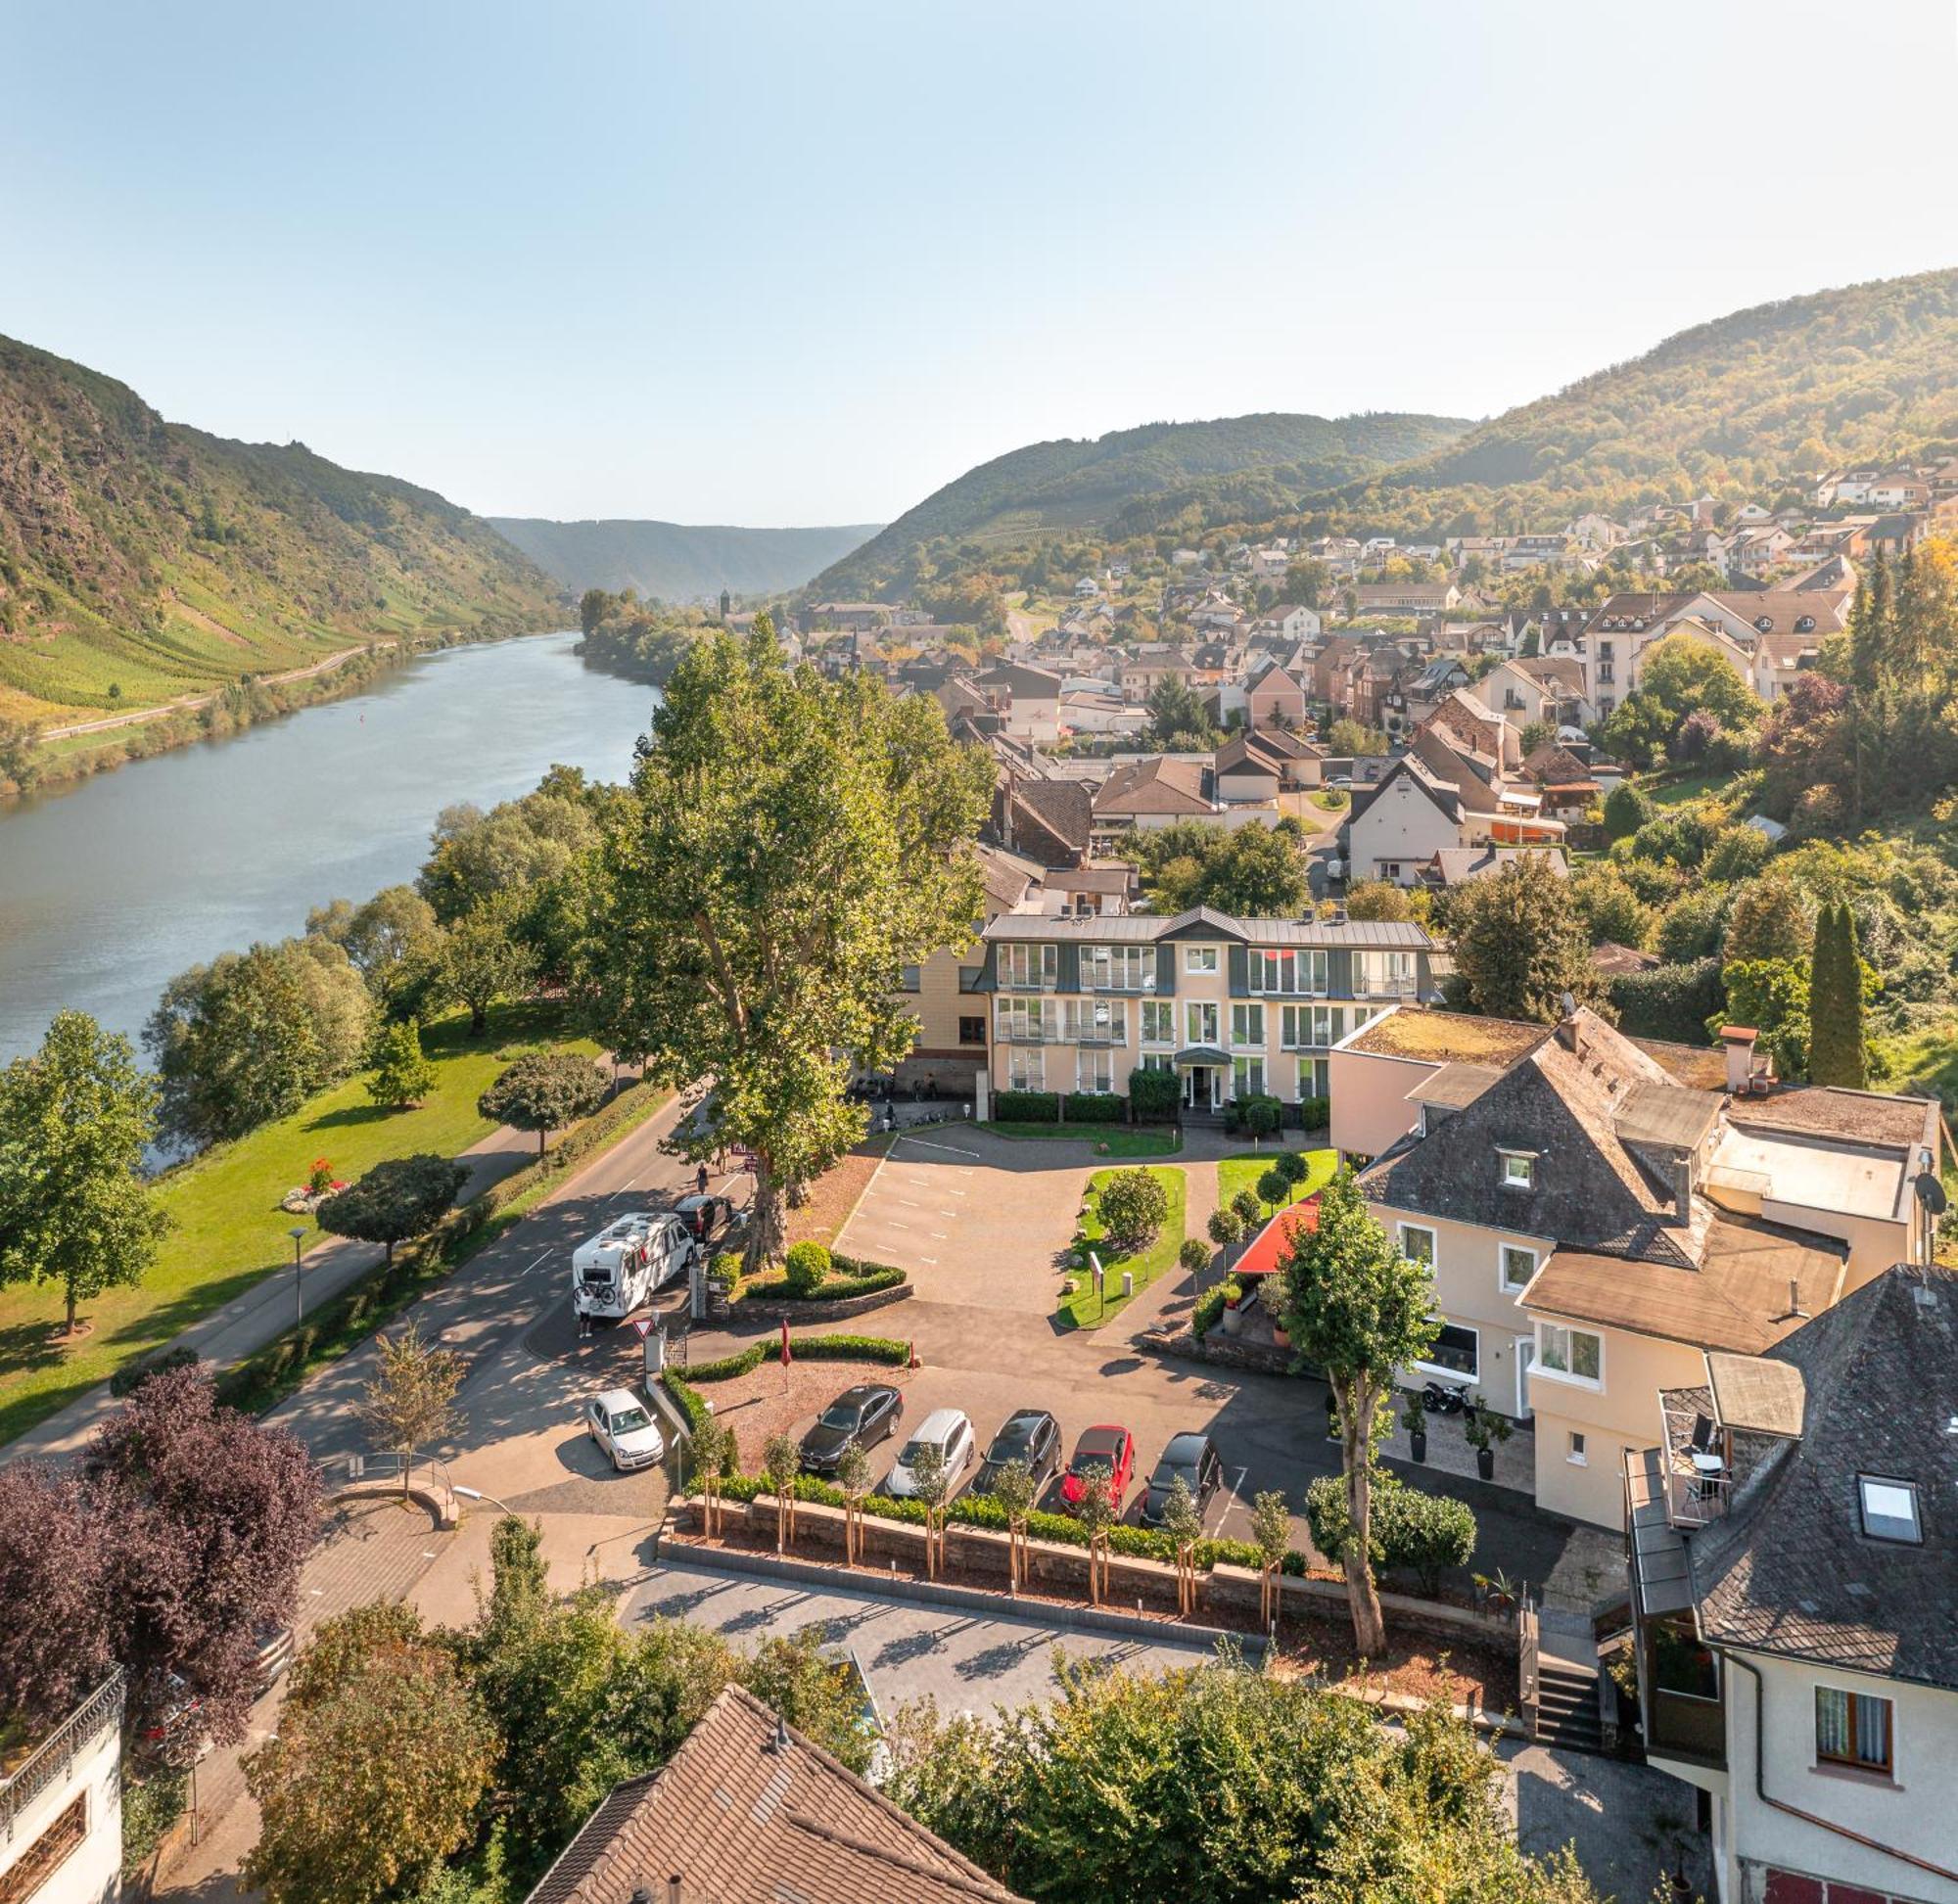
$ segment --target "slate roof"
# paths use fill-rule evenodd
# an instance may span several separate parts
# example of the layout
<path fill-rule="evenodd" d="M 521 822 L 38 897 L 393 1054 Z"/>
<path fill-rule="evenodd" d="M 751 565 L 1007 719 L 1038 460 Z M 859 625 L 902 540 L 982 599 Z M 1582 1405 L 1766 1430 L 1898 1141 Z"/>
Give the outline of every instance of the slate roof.
<path fill-rule="evenodd" d="M 1058 698 L 1061 690 L 1061 677 L 1046 671 L 1009 663 L 1001 663 L 973 678 L 981 688 L 1004 689 L 1011 693 L 1034 699 Z"/>
<path fill-rule="evenodd" d="M 778 1749 L 776 1716 L 742 1687 L 723 1689 L 662 1771 L 615 1787 L 532 1893 L 528 1904 L 626 1904 L 637 1884 L 664 1898 L 668 1878 L 677 1876 L 688 1904 L 1016 1904 L 1015 1896 L 791 1727 Z"/>
<path fill-rule="evenodd" d="M 1501 847 L 1485 844 L 1476 846 L 1439 849 L 1433 857 L 1432 866 L 1436 877 L 1443 887 L 1451 887 L 1499 872 L 1513 861 L 1532 857 L 1545 858 L 1556 876 L 1566 877 L 1568 870 L 1563 854 L 1559 849 L 1538 847 Z"/>
<path fill-rule="evenodd" d="M 1394 762 L 1380 779 L 1371 787 L 1355 790 L 1345 824 L 1348 829 L 1359 819 L 1396 777 L 1406 776 L 1423 791 L 1451 823 L 1460 826 L 1463 818 L 1463 805 L 1456 781 L 1442 779 L 1419 757 L 1410 753 Z"/>
<path fill-rule="evenodd" d="M 1897 1265 L 1787 1336 L 1768 1355 L 1800 1370 L 1806 1399 L 1801 1438 L 1774 1442 L 1741 1474 L 1727 1512 L 1687 1539 L 1690 1576 L 1702 1635 L 1716 1643 L 1811 1659 L 1864 1672 L 1958 1691 L 1958 1620 L 1953 1617 L 1954 1582 L 1958 1582 L 1958 1438 L 1947 1426 L 1958 1414 L 1958 1273 Z M 1922 1545 L 1875 1539 L 1862 1531 L 1857 1476 L 1862 1474 L 1916 1483 Z"/>
<path fill-rule="evenodd" d="M 1015 808 L 1014 838 L 1016 847 L 1027 847 L 1022 816 L 1049 836 L 1056 850 L 1071 859 L 1086 853 L 1089 845 L 1093 813 L 1093 790 L 1080 781 L 1055 779 L 1015 779 L 1010 793 Z"/>
<path fill-rule="evenodd" d="M 981 937 L 988 942 L 1020 941 L 1097 944 L 1149 943 L 1174 939 L 1230 940 L 1260 947 L 1282 946 L 1425 951 L 1433 944 L 1424 930 L 1414 922 L 1255 918 L 1239 918 L 1203 906 L 1174 915 L 1133 914 L 1122 916 L 1059 917 L 1030 914 L 1004 914 L 988 922 Z"/>

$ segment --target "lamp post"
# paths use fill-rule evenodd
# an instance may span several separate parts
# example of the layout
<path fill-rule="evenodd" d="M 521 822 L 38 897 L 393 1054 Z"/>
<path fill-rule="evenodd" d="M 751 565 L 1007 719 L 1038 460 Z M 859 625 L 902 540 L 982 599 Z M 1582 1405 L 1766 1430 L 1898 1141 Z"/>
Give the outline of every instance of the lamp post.
<path fill-rule="evenodd" d="M 453 1484 L 451 1490 L 455 1495 L 471 1501 L 486 1502 L 496 1507 L 506 1515 L 515 1515 L 515 1510 L 497 1497 L 481 1490 L 458 1484 Z"/>
<path fill-rule="evenodd" d="M 295 1227 L 288 1231 L 294 1243 L 296 1308 L 299 1322 L 303 1324 L 303 1303 L 301 1263 L 303 1240 L 307 1232 L 303 1227 Z"/>

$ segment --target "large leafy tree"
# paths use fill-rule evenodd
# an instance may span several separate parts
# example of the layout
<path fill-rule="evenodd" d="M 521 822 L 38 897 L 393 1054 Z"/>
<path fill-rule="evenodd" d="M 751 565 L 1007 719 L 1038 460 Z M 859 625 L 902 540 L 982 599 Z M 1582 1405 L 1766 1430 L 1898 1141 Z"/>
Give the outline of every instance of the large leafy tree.
<path fill-rule="evenodd" d="M 168 1225 L 144 1172 L 144 1155 L 156 1132 L 157 1087 L 138 1067 L 127 1039 L 105 1033 L 86 1013 L 58 1013 L 39 1049 L 0 1071 L 0 1283 L 30 1279 L 54 1281 L 63 1288 L 69 1336 L 75 1333 L 78 1303 L 109 1287 L 140 1281 Z"/>
<path fill-rule="evenodd" d="M 25 1720 L 30 1731 L 60 1722 L 111 1668 L 106 1582 L 110 1552 L 88 1492 L 78 1475 L 17 1460 L 0 1467 L 0 1716 Z"/>
<path fill-rule="evenodd" d="M 468 1172 L 450 1159 L 430 1152 L 380 1161 L 348 1188 L 321 1201 L 316 1215 L 320 1227 L 332 1234 L 384 1245 L 390 1264 L 395 1245 L 430 1231 L 452 1208 Z"/>
<path fill-rule="evenodd" d="M 567 1050 L 529 1053 L 507 1067 L 478 1098 L 481 1115 L 537 1135 L 540 1157 L 544 1155 L 548 1134 L 589 1115 L 602 1104 L 607 1088 L 606 1072 L 590 1059 Z"/>
<path fill-rule="evenodd" d="M 1436 1336 L 1433 1279 L 1427 1265 L 1405 1258 L 1368 1209 L 1350 1168 L 1343 1168 L 1321 1193 L 1317 1228 L 1297 1233 L 1282 1266 L 1287 1328 L 1301 1361 L 1321 1370 L 1331 1388 L 1340 1436 L 1348 1523 L 1356 1533 L 1341 1556 L 1358 1651 L 1378 1658 L 1384 1644 L 1384 1625 L 1372 1566 L 1374 1446 L 1387 1423 L 1395 1370 L 1424 1357 Z"/>
<path fill-rule="evenodd" d="M 980 909 L 975 871 L 966 852 L 990 798 L 991 768 L 983 756 L 951 743 L 938 706 L 926 697 L 892 698 L 878 681 L 859 674 L 832 681 L 785 664 L 765 617 L 745 644 L 721 634 L 699 641 L 676 671 L 640 751 L 629 800 L 609 826 L 593 889 L 582 989 L 592 1022 L 614 1048 L 646 1052 L 653 1075 L 682 1088 L 711 1077 L 715 1091 L 685 1143 L 695 1156 L 734 1142 L 755 1154 L 757 1186 L 750 1262 L 780 1255 L 782 1188 L 816 1177 L 863 1135 L 865 1114 L 842 1094 L 852 1060 L 884 1071 L 908 1050 L 916 1029 L 898 992 L 905 967 L 969 938 Z"/>
<path fill-rule="evenodd" d="M 1487 1015 L 1554 1024 L 1562 1014 L 1562 998 L 1567 992 L 1580 1001 L 1596 995 L 1600 979 L 1591 961 L 1588 930 L 1576 901 L 1545 856 L 1529 855 L 1510 862 L 1497 873 L 1467 885 L 1452 899 L 1456 964 L 1469 1003 Z"/>

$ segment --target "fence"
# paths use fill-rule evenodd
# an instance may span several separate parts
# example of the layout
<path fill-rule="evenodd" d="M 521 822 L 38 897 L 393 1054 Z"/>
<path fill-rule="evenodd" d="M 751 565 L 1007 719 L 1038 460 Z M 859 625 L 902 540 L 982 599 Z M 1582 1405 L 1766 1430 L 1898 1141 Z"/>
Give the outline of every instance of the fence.
<path fill-rule="evenodd" d="M 77 1754 L 103 1730 L 120 1725 L 125 1693 L 125 1676 L 119 1668 L 34 1749 L 13 1774 L 0 1783 L 0 1825 L 11 1841 L 18 1818 L 45 1788 L 68 1775 Z"/>

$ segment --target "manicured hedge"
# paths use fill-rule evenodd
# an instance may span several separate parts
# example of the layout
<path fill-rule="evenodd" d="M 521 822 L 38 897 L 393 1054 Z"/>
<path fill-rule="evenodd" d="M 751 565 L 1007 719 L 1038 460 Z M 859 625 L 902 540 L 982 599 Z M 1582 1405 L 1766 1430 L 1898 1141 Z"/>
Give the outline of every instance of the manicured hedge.
<path fill-rule="evenodd" d="M 730 1300 L 739 1302 L 758 1297 L 769 1301 L 831 1301 L 867 1294 L 906 1283 L 909 1275 L 903 1268 L 857 1259 L 830 1252 L 831 1273 L 813 1288 L 796 1287 L 782 1272 L 770 1272 L 741 1279 L 730 1292 Z"/>
<path fill-rule="evenodd" d="M 1113 1092 L 1090 1092 L 1078 1091 L 1067 1095 L 1065 1102 L 1066 1121 L 1070 1123 L 1121 1123 L 1126 1121 L 1127 1100 Z"/>
<path fill-rule="evenodd" d="M 1328 1128 L 1329 1124 L 1329 1096 L 1313 1096 L 1301 1099 L 1291 1114 L 1296 1120 L 1298 1128 L 1303 1132 L 1311 1132 Z"/>
<path fill-rule="evenodd" d="M 1664 964 L 1647 971 L 1619 975 L 1610 981 L 1608 998 L 1618 1015 L 1619 1029 L 1627 1035 L 1703 1045 L 1706 1042 L 1705 1021 L 1726 1009 L 1719 958 L 1709 956 L 1693 961 Z"/>
<path fill-rule="evenodd" d="M 996 1121 L 1011 1123 L 1057 1123 L 1060 1118 L 1060 1098 L 1058 1093 L 1044 1091 L 1010 1091 L 996 1092 L 992 1114 Z"/>
<path fill-rule="evenodd" d="M 692 1429 L 697 1431 L 710 1418 L 711 1410 L 686 1379 L 669 1367 L 661 1375 L 662 1386 L 686 1418 Z"/>
<path fill-rule="evenodd" d="M 1180 1084 L 1175 1072 L 1136 1068 L 1129 1075 L 1129 1100 L 1138 1121 L 1174 1121 L 1180 1102 Z"/>
<path fill-rule="evenodd" d="M 1405 1485 L 1390 1473 L 1378 1472 L 1374 1481 L 1371 1522 L 1373 1560 L 1376 1567 L 1405 1569 L 1414 1573 L 1426 1593 L 1433 1595 L 1445 1567 L 1466 1565 L 1474 1551 L 1477 1530 L 1473 1512 L 1466 1503 Z M 1307 1490 L 1306 1518 L 1315 1544 L 1336 1563 L 1340 1560 L 1351 1532 L 1343 1475 L 1325 1475 L 1314 1481 Z"/>
<path fill-rule="evenodd" d="M 1216 1324 L 1226 1306 L 1227 1281 L 1220 1281 L 1204 1293 L 1194 1307 L 1191 1318 L 1192 1333 L 1200 1340 Z"/>
<path fill-rule="evenodd" d="M 909 1364 L 911 1344 L 901 1340 L 847 1333 L 788 1336 L 792 1358 L 807 1360 L 858 1360 L 896 1366 Z M 732 1379 L 751 1372 L 779 1350 L 778 1337 L 768 1337 L 737 1353 L 714 1361 L 686 1366 L 682 1371 L 685 1382 L 697 1384 Z"/>

